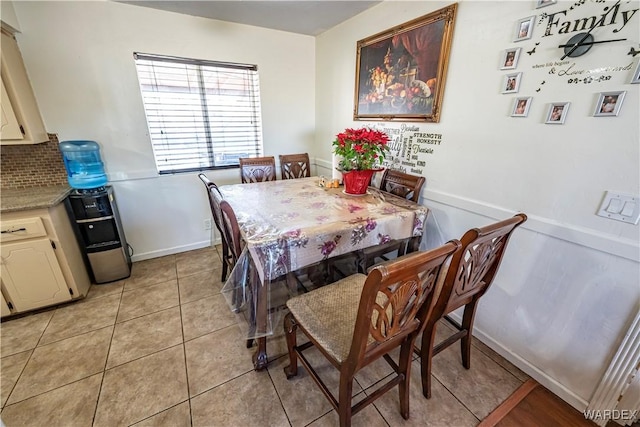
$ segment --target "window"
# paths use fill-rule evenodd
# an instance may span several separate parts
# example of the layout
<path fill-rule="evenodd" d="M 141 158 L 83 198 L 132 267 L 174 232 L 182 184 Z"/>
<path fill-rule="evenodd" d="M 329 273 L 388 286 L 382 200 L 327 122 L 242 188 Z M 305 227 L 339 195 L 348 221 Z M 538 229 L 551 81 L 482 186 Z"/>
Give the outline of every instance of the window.
<path fill-rule="evenodd" d="M 256 157 L 262 155 L 262 130 L 258 74 L 256 65 L 236 64 L 138 53 L 134 53 L 135 61 L 151 140 L 157 168 L 161 174 L 238 166 L 240 157 Z"/>

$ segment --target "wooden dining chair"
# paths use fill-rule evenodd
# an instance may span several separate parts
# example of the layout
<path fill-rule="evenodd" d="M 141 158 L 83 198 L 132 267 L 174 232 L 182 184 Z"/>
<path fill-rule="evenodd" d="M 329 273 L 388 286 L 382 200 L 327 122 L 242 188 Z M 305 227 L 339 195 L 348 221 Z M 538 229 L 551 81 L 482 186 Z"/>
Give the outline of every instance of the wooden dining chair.
<path fill-rule="evenodd" d="M 225 199 L 220 199 L 218 202 L 221 215 L 223 234 L 229 248 L 230 258 L 229 257 L 228 267 L 232 270 L 239 258 L 242 251 L 243 242 L 235 213 L 230 204 Z"/>
<path fill-rule="evenodd" d="M 297 375 L 298 358 L 311 377 L 321 389 L 339 415 L 340 426 L 350 426 L 352 416 L 396 385 L 399 385 L 400 411 L 403 418 L 409 419 L 409 398 L 410 370 L 414 343 L 440 289 L 446 268 L 451 255 L 461 244 L 457 241 L 452 241 L 440 247 L 426 252 L 414 253 L 375 267 L 367 276 L 357 273 L 331 284 L 290 299 L 287 303 L 290 312 L 285 316 L 284 326 L 290 364 L 284 370 L 288 379 Z M 355 405 L 351 406 L 354 375 L 362 369 L 380 358 L 384 358 L 396 373 L 372 393 Z M 312 347 L 316 347 L 340 373 L 339 391 L 337 399 L 311 365 L 304 352 Z M 297 346 L 296 334 L 298 329 L 308 337 L 308 342 Z M 398 364 L 389 356 L 390 352 L 400 346 L 400 352 Z"/>
<path fill-rule="evenodd" d="M 380 190 L 399 196 L 417 203 L 421 194 L 421 190 L 426 181 L 425 177 L 408 174 L 400 171 L 389 169 L 385 169 L 380 182 Z"/>
<path fill-rule="evenodd" d="M 213 220 L 217 230 L 220 233 L 222 249 L 222 257 L 223 263 L 221 280 L 223 283 L 226 279 L 228 271 L 228 263 L 231 256 L 228 245 L 223 232 L 219 205 L 216 199 L 221 200 L 223 197 L 217 185 L 207 177 L 203 172 L 197 175 L 204 184 L 206 189 Z"/>
<path fill-rule="evenodd" d="M 383 174 L 380 183 L 381 190 L 412 201 L 417 203 L 423 186 L 426 181 L 424 177 L 407 174 L 396 170 L 386 169 Z M 367 269 L 372 266 L 377 258 L 388 260 L 391 253 L 397 250 L 397 256 L 403 256 L 407 251 L 407 240 L 394 240 L 389 242 L 361 250 L 356 253 L 357 258 L 358 271 L 362 273 L 366 273 Z"/>
<path fill-rule="evenodd" d="M 239 163 L 242 183 L 251 183 L 269 181 L 276 181 L 276 173 L 275 158 L 271 155 L 266 157 L 242 158 L 239 159 Z"/>
<path fill-rule="evenodd" d="M 288 179 L 295 179 L 299 178 L 310 177 L 310 163 L 308 153 L 304 153 L 302 154 L 298 154 L 280 155 L 279 157 L 281 172 L 281 177 L 283 180 Z"/>
<path fill-rule="evenodd" d="M 431 398 L 431 376 L 432 360 L 434 356 L 457 341 L 461 340 L 462 363 L 466 369 L 470 369 L 470 357 L 473 323 L 476 310 L 479 299 L 485 294 L 495 278 L 506 250 L 509 239 L 514 230 L 527 220 L 527 215 L 520 213 L 511 218 L 484 227 L 471 229 L 464 234 L 461 240 L 462 246 L 452 257 L 451 264 L 445 278 L 443 287 L 431 313 L 426 320 L 420 347 L 413 350 L 421 356 L 421 370 L 423 393 L 426 398 Z M 459 331 L 434 346 L 437 322 L 443 317 Z M 446 315 L 463 306 L 464 310 L 461 324 Z"/>

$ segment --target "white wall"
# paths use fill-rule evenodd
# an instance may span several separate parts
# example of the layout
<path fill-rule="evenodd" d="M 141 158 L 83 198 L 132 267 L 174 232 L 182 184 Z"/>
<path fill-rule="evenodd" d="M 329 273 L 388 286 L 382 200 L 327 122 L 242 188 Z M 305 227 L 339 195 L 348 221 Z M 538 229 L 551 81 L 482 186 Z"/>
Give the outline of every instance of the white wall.
<path fill-rule="evenodd" d="M 489 293 L 482 299 L 476 319 L 476 332 L 488 344 L 575 406 L 584 409 L 640 303 L 639 226 L 605 219 L 594 215 L 606 189 L 640 195 L 639 86 L 628 84 L 632 71 L 603 73 L 613 76 L 607 83 L 567 84 L 567 78 L 549 74 L 550 68 L 532 66 L 561 59 L 558 47 L 570 37 L 565 35 L 538 38 L 545 29 L 536 24 L 532 40 L 512 43 L 516 22 L 526 17 L 568 8 L 575 2 L 564 2 L 536 10 L 534 0 L 513 2 L 463 1 L 459 3 L 440 124 L 418 124 L 421 130 L 442 134 L 442 144 L 428 160 L 424 174 L 428 178 L 421 202 L 432 209 L 425 246 L 432 246 L 462 235 L 468 229 L 511 216 L 520 211 L 529 214 L 529 221 L 514 235 L 500 273 Z M 330 174 L 331 140 L 346 127 L 373 123 L 352 121 L 356 49 L 357 41 L 452 3 L 387 1 L 316 37 L 317 58 L 316 156 L 326 160 L 319 173 Z M 575 60 L 577 69 L 592 69 L 638 63 L 626 54 L 630 46 L 638 46 L 640 13 L 618 34 L 595 32 L 597 40 L 628 37 L 629 42 L 595 46 L 592 52 Z M 522 53 L 517 71 L 524 72 L 519 96 L 534 96 L 528 118 L 509 118 L 514 95 L 501 94 L 502 77 L 509 72 L 498 70 L 503 49 L 521 46 L 528 52 L 539 42 L 535 54 Z M 627 90 L 619 117 L 591 117 L 599 91 Z M 549 102 L 572 102 L 565 125 L 544 125 Z M 582 10 L 601 10 L 604 5 L 587 1 Z M 638 1 L 624 3 L 624 9 L 638 9 Z"/>
<path fill-rule="evenodd" d="M 15 32 L 20 30 L 19 22 L 18 22 L 13 5 L 13 2 L 9 1 L 4 1 L 0 3 L 0 16 L 2 23 L 3 29 L 6 25 L 8 31 Z"/>
<path fill-rule="evenodd" d="M 265 155 L 311 151 L 314 131 L 315 76 L 314 37 L 194 17 L 113 2 L 66 2 L 15 2 L 14 6 L 22 31 L 17 38 L 47 130 L 58 135 L 60 140 L 75 139 L 92 139 L 100 144 L 108 176 L 114 185 L 127 239 L 135 250 L 134 261 L 209 245 L 211 233 L 204 230 L 203 221 L 210 213 L 203 186 L 195 173 L 158 177 L 155 167 L 133 57 L 133 51 L 232 62 L 257 64 L 260 77 Z M 206 173 L 219 184 L 239 182 L 238 169 Z"/>

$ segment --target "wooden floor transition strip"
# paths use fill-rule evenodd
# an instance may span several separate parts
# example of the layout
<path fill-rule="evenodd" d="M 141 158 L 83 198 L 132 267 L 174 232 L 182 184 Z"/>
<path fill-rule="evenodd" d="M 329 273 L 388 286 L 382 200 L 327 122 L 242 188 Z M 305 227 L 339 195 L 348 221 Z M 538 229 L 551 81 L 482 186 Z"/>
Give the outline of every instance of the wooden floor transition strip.
<path fill-rule="evenodd" d="M 540 385 L 535 380 L 529 379 L 516 390 L 501 404 L 484 419 L 480 423 L 477 427 L 493 427 L 497 424 L 511 411 L 530 393 Z"/>

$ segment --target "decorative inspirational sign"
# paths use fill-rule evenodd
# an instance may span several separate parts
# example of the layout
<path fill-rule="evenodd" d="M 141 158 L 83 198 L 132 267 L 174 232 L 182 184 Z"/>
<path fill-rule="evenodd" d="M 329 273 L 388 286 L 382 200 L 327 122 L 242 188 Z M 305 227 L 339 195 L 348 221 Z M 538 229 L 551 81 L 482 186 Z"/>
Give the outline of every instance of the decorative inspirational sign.
<path fill-rule="evenodd" d="M 386 168 L 400 171 L 411 174 L 424 176 L 424 169 L 429 158 L 436 153 L 437 149 L 442 143 L 442 134 L 420 130 L 419 126 L 403 124 L 398 126 L 390 123 L 381 124 L 381 123 L 368 125 L 370 127 L 385 132 L 391 139 L 388 145 L 390 149 L 382 165 Z"/>

